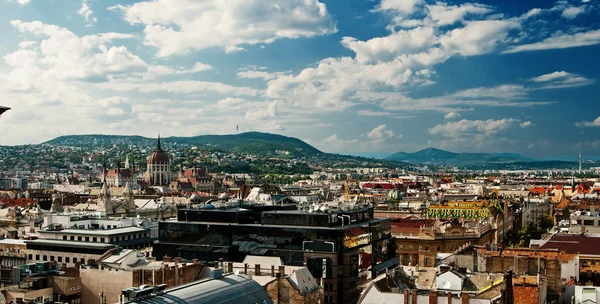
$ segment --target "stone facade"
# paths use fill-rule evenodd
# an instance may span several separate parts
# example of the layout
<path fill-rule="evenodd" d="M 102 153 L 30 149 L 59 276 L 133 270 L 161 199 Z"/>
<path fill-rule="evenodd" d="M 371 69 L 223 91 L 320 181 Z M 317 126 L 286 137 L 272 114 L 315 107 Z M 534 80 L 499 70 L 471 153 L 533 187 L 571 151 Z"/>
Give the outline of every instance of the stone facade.
<path fill-rule="evenodd" d="M 98 304 L 102 303 L 98 293 L 103 292 L 106 299 L 106 303 L 118 303 L 121 292 L 121 290 L 131 287 L 137 287 L 144 284 L 151 285 L 167 284 L 168 288 L 170 288 L 188 283 L 208 276 L 207 272 L 208 268 L 201 264 L 169 262 L 163 262 L 162 266 L 157 269 L 136 269 L 131 271 L 103 268 L 80 268 L 80 275 L 82 282 L 82 303 Z"/>
<path fill-rule="evenodd" d="M 264 287 L 271 298 L 274 304 L 319 304 L 324 303 L 324 294 L 322 288 L 317 291 L 303 295 L 293 286 L 288 277 L 277 278 L 265 285 Z"/>

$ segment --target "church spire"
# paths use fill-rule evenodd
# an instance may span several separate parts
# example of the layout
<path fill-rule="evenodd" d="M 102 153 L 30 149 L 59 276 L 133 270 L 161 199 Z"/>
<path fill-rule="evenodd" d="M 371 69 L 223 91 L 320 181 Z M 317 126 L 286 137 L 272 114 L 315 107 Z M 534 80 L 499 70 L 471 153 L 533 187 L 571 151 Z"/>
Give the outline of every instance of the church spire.
<path fill-rule="evenodd" d="M 161 146 L 160 133 L 158 135 L 157 147 L 159 151 L 161 148 Z"/>

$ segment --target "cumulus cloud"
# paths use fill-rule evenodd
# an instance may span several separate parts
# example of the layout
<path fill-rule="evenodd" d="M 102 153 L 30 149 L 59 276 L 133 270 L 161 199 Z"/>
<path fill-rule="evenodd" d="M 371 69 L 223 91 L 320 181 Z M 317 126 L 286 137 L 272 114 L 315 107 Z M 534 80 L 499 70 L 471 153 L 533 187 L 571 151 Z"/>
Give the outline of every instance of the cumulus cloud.
<path fill-rule="evenodd" d="M 87 0 L 83 0 L 81 8 L 79 9 L 77 13 L 83 17 L 87 23 L 87 26 L 90 26 L 97 22 L 97 18 L 93 15 L 93 10 L 90 8 Z"/>
<path fill-rule="evenodd" d="M 420 5 L 424 4 L 424 0 L 382 0 L 378 6 L 377 6 L 376 10 L 389 10 L 393 11 L 397 13 L 408 15 L 413 13 Z"/>
<path fill-rule="evenodd" d="M 23 75 L 38 76 L 38 69 L 43 71 L 44 76 L 53 78 L 66 79 L 91 80 L 95 81 L 107 79 L 109 75 L 147 70 L 147 64 L 139 57 L 129 52 L 125 46 L 110 46 L 109 43 L 119 39 L 132 39 L 133 35 L 116 33 L 104 33 L 79 37 L 67 29 L 52 25 L 48 25 L 39 21 L 25 22 L 15 20 L 10 23 L 24 34 L 31 34 L 43 38 L 37 50 L 23 49 L 7 54 L 4 58 L 5 62 L 19 71 L 21 81 L 28 81 L 28 79 L 23 79 Z M 29 43 L 25 46 L 29 48 L 35 43 Z"/>
<path fill-rule="evenodd" d="M 491 119 L 485 120 L 469 120 L 463 119 L 459 121 L 436 125 L 428 130 L 429 134 L 440 135 L 453 138 L 457 137 L 472 136 L 482 134 L 489 136 L 494 135 L 511 127 L 517 120 L 510 118 L 504 119 L 495 120 Z"/>
<path fill-rule="evenodd" d="M 451 25 L 459 21 L 464 20 L 466 16 L 471 14 L 476 15 L 484 15 L 489 13 L 493 11 L 490 7 L 480 4 L 464 3 L 459 6 L 455 5 L 450 6 L 442 2 L 438 2 L 434 5 L 428 5 L 427 7 L 429 10 L 429 17 L 438 25 L 442 26 Z"/>
<path fill-rule="evenodd" d="M 394 131 L 392 130 L 387 129 L 387 125 L 383 124 L 376 127 L 370 131 L 362 135 L 370 139 L 374 139 L 375 140 L 387 138 L 394 137 L 395 135 Z"/>
<path fill-rule="evenodd" d="M 461 114 L 454 112 L 450 112 L 444 115 L 445 120 L 446 119 L 452 119 L 461 117 Z"/>
<path fill-rule="evenodd" d="M 278 39 L 308 37 L 331 34 L 337 31 L 335 22 L 324 4 L 316 0 L 291 0 L 225 1 L 212 0 L 206 1 L 183 0 L 177 1 L 165 0 L 141 1 L 131 5 L 116 5 L 108 9 L 123 11 L 125 20 L 131 24 L 144 26 L 144 43 L 158 48 L 158 56 L 162 57 L 184 53 L 191 50 L 200 50 L 215 46 L 225 49 L 227 53 L 243 50 L 243 45 L 269 44 Z"/>
<path fill-rule="evenodd" d="M 543 84 L 542 89 L 554 89 L 575 87 L 579 87 L 593 84 L 595 80 L 564 71 L 555 71 L 555 72 L 547 74 L 532 78 L 531 80 L 535 82 Z"/>
<path fill-rule="evenodd" d="M 535 125 L 529 121 L 523 121 L 525 122 L 521 122 L 520 125 L 521 128 L 525 128 L 530 127 Z"/>
<path fill-rule="evenodd" d="M 600 30 L 588 30 L 590 31 L 581 32 L 573 34 L 557 33 L 539 42 L 514 46 L 503 52 L 504 53 L 513 53 L 527 51 L 533 51 L 555 49 L 562 49 L 574 47 L 587 46 L 600 44 Z"/>
<path fill-rule="evenodd" d="M 599 117 L 592 121 L 583 121 L 575 123 L 576 126 L 579 127 L 599 127 L 600 125 L 600 115 Z"/>

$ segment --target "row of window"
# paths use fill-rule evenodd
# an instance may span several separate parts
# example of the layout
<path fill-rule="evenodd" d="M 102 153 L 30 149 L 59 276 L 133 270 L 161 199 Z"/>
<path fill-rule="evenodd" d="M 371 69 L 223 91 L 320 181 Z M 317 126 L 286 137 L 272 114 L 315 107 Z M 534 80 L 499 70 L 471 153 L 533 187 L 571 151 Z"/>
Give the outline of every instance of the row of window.
<path fill-rule="evenodd" d="M 28 258 L 31 261 L 55 261 L 59 263 L 71 263 L 71 259 L 70 257 L 66 257 L 58 256 L 57 257 L 53 256 L 49 256 L 49 260 L 47 255 L 35 255 L 35 260 L 33 255 L 29 253 Z M 85 264 L 85 258 L 81 258 L 73 257 L 72 259 L 72 263 L 75 263 L 80 262 L 81 264 Z"/>
<path fill-rule="evenodd" d="M 96 242 L 105 243 L 106 238 L 102 237 L 76 236 L 70 235 L 72 236 L 63 235 L 63 240 L 78 241 L 92 242 Z M 135 239 L 146 237 L 149 237 L 149 233 L 136 233 L 138 234 L 122 235 L 123 236 L 110 237 L 108 238 L 108 242 L 113 243 L 111 242 L 116 242 Z"/>

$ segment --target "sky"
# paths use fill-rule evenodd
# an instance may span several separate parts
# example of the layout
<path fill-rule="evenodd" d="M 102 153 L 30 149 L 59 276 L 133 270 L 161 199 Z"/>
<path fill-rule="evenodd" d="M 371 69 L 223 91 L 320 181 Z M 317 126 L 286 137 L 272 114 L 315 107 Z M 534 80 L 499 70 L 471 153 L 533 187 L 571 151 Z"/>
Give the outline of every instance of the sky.
<path fill-rule="evenodd" d="M 412 151 L 432 147 L 458 152 L 512 152 L 530 156 L 600 155 L 600 0 L 536 1 L 509 0 L 476 2 L 409 0 L 204 0 L 157 0 L 135 1 L 91 0 L 0 0 L 0 105 L 13 108 L 0 117 L 0 145 L 40 143 L 65 134 L 114 134 L 171 137 L 258 131 L 297 137 L 328 153 Z"/>

